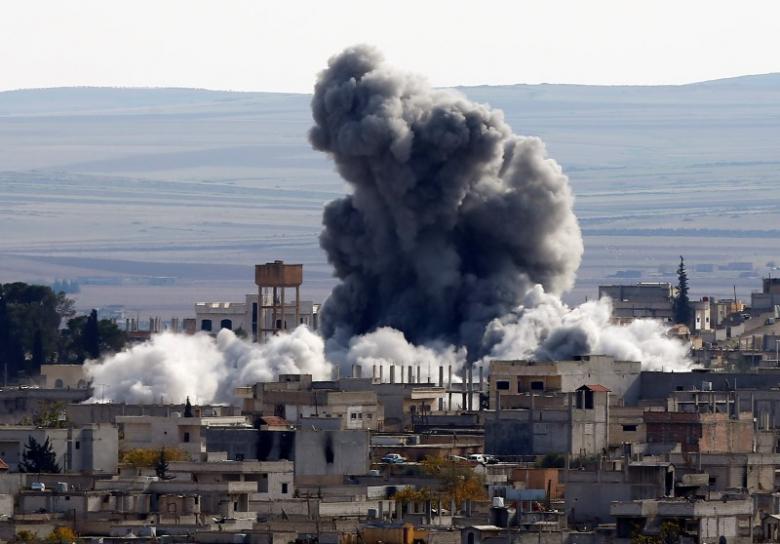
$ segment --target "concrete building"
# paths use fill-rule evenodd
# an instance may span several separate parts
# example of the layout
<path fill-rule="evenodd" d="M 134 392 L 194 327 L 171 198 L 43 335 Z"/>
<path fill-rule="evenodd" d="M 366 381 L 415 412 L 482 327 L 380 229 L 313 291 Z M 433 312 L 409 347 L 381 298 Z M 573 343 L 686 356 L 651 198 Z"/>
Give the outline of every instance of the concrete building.
<path fill-rule="evenodd" d="M 292 374 L 279 376 L 277 382 L 260 382 L 251 387 L 240 388 L 237 393 L 243 400 L 243 412 L 255 416 L 274 416 L 282 418 L 294 425 L 300 423 L 302 418 L 317 417 L 334 418 L 340 422 L 339 427 L 343 429 L 361 429 L 382 430 L 384 423 L 384 406 L 379 401 L 377 392 L 373 390 L 370 381 L 364 383 L 360 386 L 346 390 L 340 386 L 350 380 L 335 382 L 313 382 L 311 374 Z"/>
<path fill-rule="evenodd" d="M 674 496 L 675 466 L 668 462 L 628 462 L 621 460 L 616 463 L 616 470 L 606 470 L 611 467 L 598 467 L 594 470 L 579 470 L 571 471 L 566 475 L 565 490 L 565 507 L 568 520 L 573 523 L 606 523 L 614 521 L 609 506 L 616 501 L 628 501 L 640 499 L 654 499 Z"/>
<path fill-rule="evenodd" d="M 198 302 L 194 304 L 196 330 L 216 334 L 223 328 L 235 331 L 241 330 L 251 338 L 256 338 L 258 307 L 258 294 L 246 294 L 244 302 Z M 318 316 L 319 305 L 311 301 L 301 300 L 297 308 L 299 315 L 296 319 L 296 306 L 294 302 L 285 302 L 284 306 L 277 305 L 277 324 L 288 330 L 294 329 L 298 324 L 304 324 L 313 330 L 317 330 L 319 326 Z M 266 312 L 263 316 L 263 329 L 271 329 L 274 325 L 272 313 Z M 271 300 L 264 297 L 263 306 L 271 306 Z"/>
<path fill-rule="evenodd" d="M 366 475 L 370 468 L 370 439 L 369 432 L 364 430 L 331 430 L 310 428 L 296 430 L 295 437 L 294 452 L 296 485 L 310 485 L 314 482 L 322 482 L 341 483 L 345 475 Z"/>
<path fill-rule="evenodd" d="M 0 426 L 0 456 L 7 464 L 11 471 L 17 471 L 30 437 L 40 444 L 48 440 L 55 454 L 56 461 L 63 472 L 100 473 L 114 474 L 117 468 L 119 447 L 117 430 L 115 426 L 107 424 L 93 424 L 79 427 L 63 428 L 44 428 L 29 426 Z"/>
<path fill-rule="evenodd" d="M 649 318 L 656 319 L 666 322 L 672 322 L 674 314 L 673 305 L 675 290 L 671 283 L 661 282 L 657 283 L 651 282 L 642 282 L 632 285 L 608 285 L 598 286 L 599 298 L 607 297 L 611 299 L 613 308 L 612 317 L 617 323 L 626 323 L 639 318 Z"/>
<path fill-rule="evenodd" d="M 751 312 L 754 314 L 773 312 L 775 307 L 780 305 L 780 278 L 764 278 L 762 282 L 762 292 L 751 292 Z"/>
<path fill-rule="evenodd" d="M 494 411 L 494 417 L 485 416 L 485 449 L 487 453 L 502 456 L 542 455 L 550 453 L 560 453 L 578 456 L 586 456 L 600 453 L 609 446 L 609 390 L 602 385 L 583 385 L 574 392 L 537 397 L 533 394 L 528 393 L 528 408 L 507 410 L 502 408 Z"/>
<path fill-rule="evenodd" d="M 611 514 L 617 519 L 615 544 L 624 544 L 630 542 L 637 532 L 647 536 L 659 536 L 663 530 L 668 533 L 674 532 L 683 541 L 689 541 L 699 544 L 714 544 L 720 542 L 739 544 L 750 544 L 753 540 L 753 501 L 748 497 L 738 495 L 734 496 L 724 496 L 723 500 L 715 501 L 698 500 L 693 502 L 685 499 L 652 499 L 616 502 L 611 505 Z"/>
<path fill-rule="evenodd" d="M 639 380 L 641 369 L 641 363 L 632 361 L 621 361 L 605 355 L 585 355 L 566 361 L 541 362 L 529 361 L 505 361 L 495 360 L 490 362 L 489 385 L 490 408 L 495 410 L 498 397 L 502 397 L 502 402 L 510 402 L 512 395 L 520 395 L 532 392 L 572 392 L 585 384 L 601 384 L 612 392 L 616 400 L 620 398 L 625 405 L 635 404 L 639 397 Z"/>
<path fill-rule="evenodd" d="M 86 389 L 89 384 L 83 369 L 83 365 L 79 364 L 45 364 L 40 367 L 41 385 L 46 389 Z"/>
<path fill-rule="evenodd" d="M 192 460 L 199 461 L 207 452 L 205 429 L 212 427 L 251 427 L 244 416 L 204 417 L 183 417 L 178 413 L 168 417 L 162 416 L 116 416 L 116 421 L 119 428 L 120 446 L 122 451 L 139 448 L 149 448 L 158 449 L 162 447 L 171 447 L 182 450 L 189 455 Z"/>
<path fill-rule="evenodd" d="M 753 414 L 742 412 L 733 417 L 725 413 L 662 412 L 646 411 L 644 417 L 648 444 L 658 443 L 662 444 L 679 443 L 683 452 L 722 453 L 720 452 L 748 453 L 754 450 Z"/>

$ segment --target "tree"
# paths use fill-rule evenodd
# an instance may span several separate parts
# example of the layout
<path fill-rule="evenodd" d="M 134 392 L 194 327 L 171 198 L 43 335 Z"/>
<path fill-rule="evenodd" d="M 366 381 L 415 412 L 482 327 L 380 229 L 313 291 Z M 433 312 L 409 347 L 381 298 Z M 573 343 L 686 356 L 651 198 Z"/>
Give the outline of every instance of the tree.
<path fill-rule="evenodd" d="M 169 466 L 166 455 L 166 452 L 163 446 L 160 450 L 159 456 L 155 464 L 155 472 L 160 480 L 164 480 L 169 479 L 167 473 Z"/>
<path fill-rule="evenodd" d="M 42 444 L 38 442 L 30 435 L 28 441 L 23 452 L 22 461 L 19 465 L 20 472 L 31 473 L 58 473 L 62 471 L 56 460 L 56 456 L 47 437 Z"/>
<path fill-rule="evenodd" d="M 189 418 L 193 417 L 193 411 L 192 406 L 190 402 L 189 395 L 188 397 L 187 395 L 186 400 L 183 417 Z"/>
<path fill-rule="evenodd" d="M 69 320 L 65 329 L 61 330 L 59 346 L 59 356 L 61 362 L 82 362 L 88 358 L 94 358 L 88 351 L 86 343 L 86 334 L 91 315 L 89 316 L 79 316 Z M 103 319 L 97 322 L 99 354 L 114 353 L 124 349 L 127 342 L 127 335 L 112 321 Z M 94 335 L 94 328 L 92 334 Z"/>
<path fill-rule="evenodd" d="M 36 535 L 32 531 L 26 530 L 20 530 L 16 535 L 16 541 L 19 542 L 30 543 L 36 541 Z"/>
<path fill-rule="evenodd" d="M 563 468 L 565 465 L 565 459 L 563 455 L 555 453 L 549 453 L 544 455 L 541 460 L 537 461 L 536 466 L 542 468 Z"/>
<path fill-rule="evenodd" d="M 100 344 L 101 343 L 97 312 L 94 308 L 90 313 L 84 325 L 82 341 L 85 354 L 91 359 L 95 359 L 99 358 L 101 353 Z"/>
<path fill-rule="evenodd" d="M 54 529 L 47 537 L 47 541 L 49 542 L 61 544 L 70 544 L 76 541 L 78 537 L 74 530 L 68 527 L 62 526 Z"/>
<path fill-rule="evenodd" d="M 136 467 L 142 467 L 149 468 L 154 467 L 159 459 L 159 450 L 152 448 L 137 448 L 121 453 L 120 458 L 122 463 Z M 187 454 L 182 450 L 175 448 L 165 448 L 165 457 L 167 462 L 172 461 L 182 461 L 187 459 Z"/>
<path fill-rule="evenodd" d="M 683 324 L 689 327 L 691 320 L 691 313 L 690 302 L 688 294 L 688 279 L 684 261 L 684 257 L 680 256 L 680 264 L 677 271 L 678 278 L 677 295 L 674 304 L 674 315 L 676 324 Z"/>
<path fill-rule="evenodd" d="M 61 428 L 65 427 L 67 423 L 66 418 L 66 404 L 62 401 L 58 402 L 46 402 L 41 409 L 33 414 L 31 423 L 36 427 L 49 428 Z"/>
<path fill-rule="evenodd" d="M 482 479 L 473 469 L 470 465 L 466 465 L 436 456 L 428 456 L 422 462 L 424 472 L 438 480 L 440 494 L 447 500 L 459 505 L 468 501 L 486 499 L 486 493 Z"/>
<path fill-rule="evenodd" d="M 33 375 L 39 371 L 40 364 L 51 359 L 56 351 L 59 335 L 59 327 L 61 319 L 58 309 L 64 302 L 64 298 L 57 295 L 48 286 L 32 285 L 19 282 L 15 283 L 0 284 L 0 327 L 2 331 L 0 339 L 0 363 L 7 366 L 9 377 L 21 374 Z"/>

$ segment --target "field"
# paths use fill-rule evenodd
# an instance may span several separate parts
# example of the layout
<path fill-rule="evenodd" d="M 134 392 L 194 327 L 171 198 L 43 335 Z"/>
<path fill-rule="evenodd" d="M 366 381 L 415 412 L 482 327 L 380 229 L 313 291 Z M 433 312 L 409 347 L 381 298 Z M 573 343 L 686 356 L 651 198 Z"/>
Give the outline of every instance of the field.
<path fill-rule="evenodd" d="M 199 300 L 238 300 L 253 289 L 251 265 L 279 258 L 305 264 L 304 295 L 321 301 L 334 283 L 317 241 L 322 205 L 347 191 L 326 157 L 310 149 L 305 135 L 311 123 L 307 95 L 217 92 L 186 89 L 104 89 L 78 88 L 0 92 L 0 281 L 51 282 L 56 279 L 78 280 L 82 288 L 77 297 L 80 308 L 118 304 L 142 315 L 185 316 L 192 313 L 192 303 Z M 780 75 L 763 75 L 680 86 L 648 87 L 600 87 L 547 85 L 462 88 L 459 93 L 501 109 L 516 133 L 541 137 L 570 178 L 577 197 L 576 209 L 585 235 L 586 252 L 576 288 L 565 298 L 573 303 L 595 296 L 598 283 L 673 280 L 679 255 L 686 255 L 694 295 L 746 296 L 780 260 Z"/>

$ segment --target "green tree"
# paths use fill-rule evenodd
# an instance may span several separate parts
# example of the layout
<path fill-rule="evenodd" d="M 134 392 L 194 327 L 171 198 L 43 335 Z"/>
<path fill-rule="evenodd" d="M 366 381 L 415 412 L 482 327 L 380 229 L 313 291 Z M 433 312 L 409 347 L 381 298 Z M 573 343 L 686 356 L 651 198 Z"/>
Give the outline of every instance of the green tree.
<path fill-rule="evenodd" d="M 38 443 L 32 436 L 28 436 L 28 441 L 23 452 L 22 461 L 19 465 L 20 472 L 33 473 L 58 473 L 62 471 L 56 460 L 56 456 L 47 437 L 43 443 Z"/>
<path fill-rule="evenodd" d="M 96 359 L 100 357 L 101 349 L 101 343 L 97 312 L 94 308 L 86 320 L 82 334 L 82 338 L 84 351 L 87 356 L 92 359 Z"/>
<path fill-rule="evenodd" d="M 32 285 L 19 282 L 15 283 L 0 284 L 0 329 L 4 330 L 0 343 L 0 363 L 6 366 L 9 376 L 14 377 L 20 374 L 34 375 L 39 371 L 40 364 L 53 358 L 57 350 L 61 317 L 59 311 L 66 305 L 64 296 L 57 295 L 48 286 Z"/>
<path fill-rule="evenodd" d="M 190 401 L 189 396 L 187 396 L 185 405 L 184 410 L 184 417 L 190 418 L 193 417 L 193 410 L 192 405 Z"/>
<path fill-rule="evenodd" d="M 684 258 L 680 255 L 680 264 L 677 271 L 678 278 L 677 295 L 674 302 L 674 311 L 675 323 L 682 324 L 689 326 L 691 322 L 691 313 L 690 302 L 688 292 L 689 290 L 687 272 L 685 267 Z"/>
<path fill-rule="evenodd" d="M 59 346 L 60 362 L 82 362 L 88 358 L 93 358 L 87 349 L 85 334 L 90 316 L 79 316 L 69 320 L 65 329 L 61 330 Z M 97 326 L 99 342 L 98 346 L 100 354 L 111 353 L 121 351 L 127 343 L 127 335 L 113 321 L 103 319 L 97 322 Z"/>
<path fill-rule="evenodd" d="M 169 479 L 167 472 L 169 467 L 166 452 L 164 446 L 160 451 L 159 455 L 155 464 L 155 472 L 160 480 L 164 480 Z"/>
<path fill-rule="evenodd" d="M 555 453 L 548 453 L 542 457 L 538 462 L 537 460 L 536 466 L 542 468 L 563 468 L 565 465 L 565 459 L 563 455 Z"/>

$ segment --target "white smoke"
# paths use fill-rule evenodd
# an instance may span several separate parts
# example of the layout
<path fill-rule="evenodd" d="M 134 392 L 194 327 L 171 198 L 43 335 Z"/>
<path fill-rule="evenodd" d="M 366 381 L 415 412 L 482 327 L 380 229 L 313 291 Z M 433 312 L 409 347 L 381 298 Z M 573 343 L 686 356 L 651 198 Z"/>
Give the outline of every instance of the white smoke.
<path fill-rule="evenodd" d="M 224 403 L 232 401 L 234 387 L 273 379 L 281 373 L 308 373 L 318 380 L 327 379 L 332 374 L 332 365 L 325 360 L 323 339 L 302 325 L 288 334 L 276 336 L 263 344 L 250 344 L 240 339 L 231 331 L 222 329 L 215 339 L 204 333 L 193 335 L 166 333 L 154 335 L 150 340 L 100 361 L 88 361 L 85 366 L 86 375 L 91 379 L 97 395 L 90 400 L 94 402 L 106 401 L 148 403 L 160 402 L 181 403 L 189 396 L 194 403 Z"/>
<path fill-rule="evenodd" d="M 188 396 L 195 403 L 230 403 L 235 400 L 233 392 L 236 387 L 274 380 L 281 374 L 310 373 L 316 381 L 331 379 L 336 364 L 346 373 L 354 365 L 360 365 L 363 376 L 371 376 L 375 366 L 403 365 L 403 373 L 411 366 L 420 368 L 422 381 L 438 382 L 438 366 L 450 366 L 457 377 L 467 361 L 466 349 L 440 342 L 417 346 L 407 341 L 402 332 L 387 326 L 351 339 L 347 348 L 327 351 L 322 337 L 302 325 L 289 333 L 276 335 L 263 344 L 250 343 L 240 339 L 231 331 L 222 329 L 215 338 L 203 333 L 192 335 L 165 333 L 154 335 L 150 340 L 100 361 L 90 361 L 84 366 L 97 394 L 90 402 L 183 403 Z M 610 323 L 611 303 L 607 298 L 570 308 L 554 295 L 546 293 L 538 284 L 526 294 L 522 305 L 506 316 L 492 321 L 486 329 L 484 340 L 491 352 L 478 363 L 485 366 L 493 359 L 566 360 L 576 355 L 591 354 L 610 355 L 621 360 L 640 361 L 645 370 L 688 370 L 691 365 L 688 355 L 688 345 L 667 335 L 667 328 L 659 321 L 647 319 L 635 320 L 626 326 Z"/>
<path fill-rule="evenodd" d="M 414 379 L 419 366 L 421 379 L 424 383 L 429 380 L 435 383 L 438 379 L 438 366 L 442 365 L 446 367 L 450 366 L 456 375 L 466 363 L 466 349 L 440 342 L 435 342 L 422 346 L 416 346 L 408 342 L 401 331 L 388 327 L 382 327 L 371 333 L 365 335 L 353 337 L 350 341 L 348 351 L 343 357 L 344 367 L 350 367 L 354 364 L 360 365 L 364 376 L 370 376 L 375 366 L 387 366 L 391 364 L 403 365 L 403 372 L 408 372 L 408 366 L 414 366 Z M 328 354 L 333 358 L 338 354 Z"/>
<path fill-rule="evenodd" d="M 637 319 L 626 325 L 617 325 L 610 322 L 612 307 L 610 299 L 606 298 L 588 302 L 571 309 L 557 297 L 544 292 L 541 286 L 537 285 L 527 293 L 522 305 L 510 314 L 492 321 L 486 329 L 485 343 L 493 346 L 485 360 L 504 359 L 565 360 L 577 355 L 590 354 L 609 355 L 621 360 L 640 361 L 645 370 L 690 370 L 691 362 L 688 356 L 689 346 L 681 340 L 667 336 L 667 328 L 660 321 L 649 319 Z"/>

